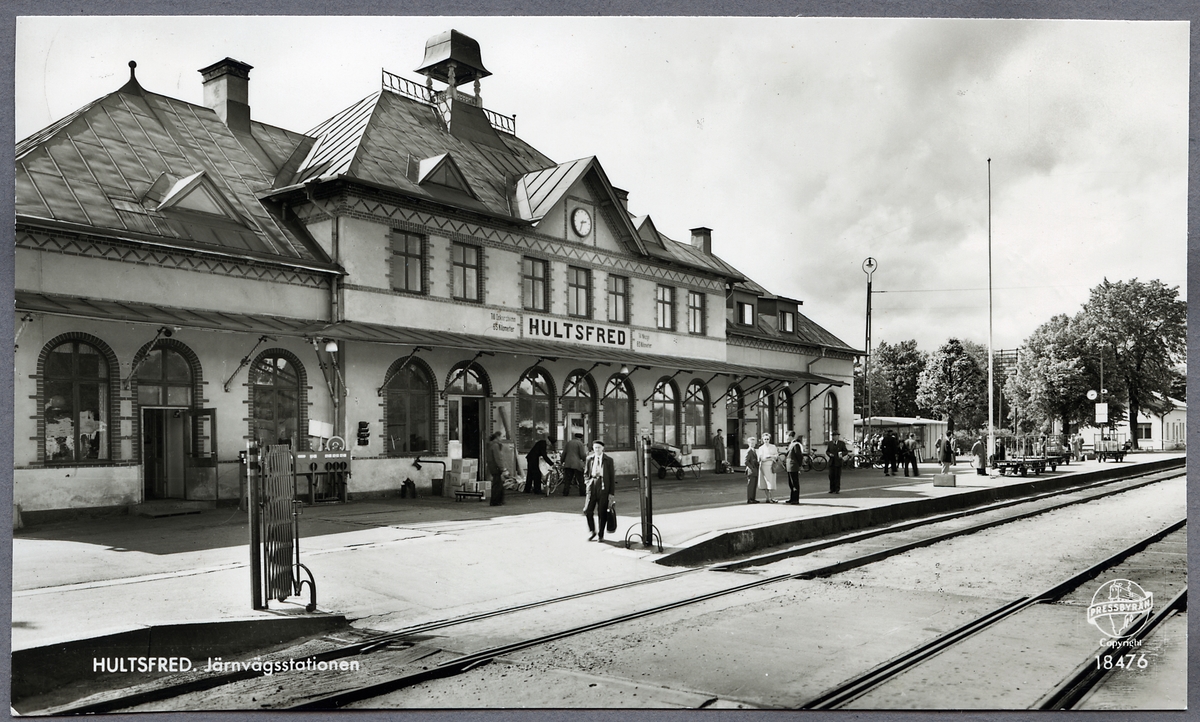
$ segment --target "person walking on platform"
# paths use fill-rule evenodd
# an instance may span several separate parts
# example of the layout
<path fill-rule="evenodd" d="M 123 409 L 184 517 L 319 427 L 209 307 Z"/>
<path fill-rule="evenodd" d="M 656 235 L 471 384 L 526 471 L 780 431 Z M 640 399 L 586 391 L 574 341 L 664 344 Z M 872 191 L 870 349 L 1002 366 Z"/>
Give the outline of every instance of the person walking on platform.
<path fill-rule="evenodd" d="M 584 463 L 588 453 L 583 441 L 583 433 L 575 433 L 571 439 L 565 443 L 562 457 L 564 480 L 563 496 L 568 496 L 573 485 L 578 485 L 580 497 L 585 495 L 584 472 Z"/>
<path fill-rule="evenodd" d="M 920 477 L 917 464 L 917 455 L 919 446 L 914 434 L 910 433 L 907 439 L 902 442 L 901 449 L 903 470 L 906 477 L 909 476 L 909 469 L 911 465 L 912 477 Z"/>
<path fill-rule="evenodd" d="M 1072 453 L 1076 462 L 1083 462 L 1083 455 L 1082 451 L 1083 447 L 1083 439 L 1082 434 L 1077 432 L 1072 438 L 1071 443 Z"/>
<path fill-rule="evenodd" d="M 789 498 L 785 503 L 795 505 L 799 505 L 799 476 L 805 451 L 803 444 L 794 431 L 789 434 L 789 443 L 785 456 L 786 470 L 788 478 Z"/>
<path fill-rule="evenodd" d="M 777 503 L 773 496 L 773 492 L 776 486 L 776 472 L 779 453 L 778 447 L 771 442 L 771 433 L 763 433 L 761 445 L 757 449 L 759 472 L 759 489 L 764 490 L 767 503 Z"/>
<path fill-rule="evenodd" d="M 486 456 L 487 469 L 491 480 L 490 497 L 489 504 L 493 506 L 504 505 L 504 490 L 503 473 L 504 469 L 503 456 L 503 447 L 500 441 L 501 432 L 493 432 L 489 437 Z"/>
<path fill-rule="evenodd" d="M 844 455 L 848 452 L 845 444 L 840 438 L 840 433 L 834 429 L 831 434 L 831 439 L 826 442 L 826 455 L 828 459 L 828 475 L 830 487 L 829 494 L 840 494 L 840 481 Z"/>
<path fill-rule="evenodd" d="M 898 440 L 892 429 L 888 429 L 885 433 L 884 437 L 880 443 L 884 468 L 884 476 L 894 475 L 898 469 L 897 460 L 897 456 L 899 452 L 899 447 Z"/>
<path fill-rule="evenodd" d="M 593 442 L 593 453 L 586 458 L 584 472 L 587 494 L 583 512 L 586 517 L 590 535 L 588 541 L 596 539 L 598 534 L 599 541 L 603 542 L 610 498 L 615 492 L 615 474 L 613 459 L 604 454 L 604 442 L 598 439 Z M 598 528 L 593 516 L 598 516 L 599 523 Z"/>
<path fill-rule="evenodd" d="M 748 448 L 745 452 L 745 458 L 744 462 L 747 479 L 747 504 L 754 504 L 759 503 L 756 497 L 756 492 L 758 484 L 759 466 L 759 461 L 756 450 L 758 443 L 758 438 L 750 435 L 747 439 Z"/>
<path fill-rule="evenodd" d="M 986 465 L 986 445 L 982 437 L 975 441 L 972 447 L 971 451 L 973 458 L 973 465 L 976 469 L 978 475 L 983 476 L 987 476 Z"/>
<path fill-rule="evenodd" d="M 941 474 L 950 474 L 950 467 L 954 459 L 954 453 L 952 432 L 947 432 L 944 438 L 939 439 L 937 446 L 938 459 L 941 465 Z"/>
<path fill-rule="evenodd" d="M 726 473 L 725 462 L 726 454 L 725 445 L 726 441 L 724 437 L 721 429 L 717 429 L 712 439 L 713 446 L 714 466 L 715 473 Z"/>
<path fill-rule="evenodd" d="M 526 456 L 527 464 L 526 481 L 522 492 L 527 493 L 542 494 L 542 474 L 539 461 L 544 460 L 553 467 L 553 462 L 547 454 L 548 444 L 544 429 L 538 427 L 536 440 Z"/>

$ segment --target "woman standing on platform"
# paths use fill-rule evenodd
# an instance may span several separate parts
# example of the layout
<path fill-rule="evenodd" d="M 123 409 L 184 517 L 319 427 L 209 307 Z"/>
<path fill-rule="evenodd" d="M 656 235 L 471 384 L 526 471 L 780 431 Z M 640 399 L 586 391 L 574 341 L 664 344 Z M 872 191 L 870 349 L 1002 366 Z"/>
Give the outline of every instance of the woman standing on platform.
<path fill-rule="evenodd" d="M 973 465 L 976 469 L 978 475 L 987 476 L 986 465 L 986 445 L 982 438 L 976 440 L 972 447 Z"/>
<path fill-rule="evenodd" d="M 757 451 L 759 466 L 759 489 L 765 490 L 766 503 L 777 503 L 772 495 L 776 485 L 776 473 L 775 462 L 779 455 L 779 448 L 771 443 L 771 433 L 763 433 L 762 442 Z"/>
<path fill-rule="evenodd" d="M 747 480 L 747 504 L 754 504 L 759 503 L 756 497 L 756 491 L 758 483 L 759 467 L 759 462 L 756 450 L 758 443 L 758 438 L 750 435 L 747 439 L 747 448 L 744 461 Z"/>

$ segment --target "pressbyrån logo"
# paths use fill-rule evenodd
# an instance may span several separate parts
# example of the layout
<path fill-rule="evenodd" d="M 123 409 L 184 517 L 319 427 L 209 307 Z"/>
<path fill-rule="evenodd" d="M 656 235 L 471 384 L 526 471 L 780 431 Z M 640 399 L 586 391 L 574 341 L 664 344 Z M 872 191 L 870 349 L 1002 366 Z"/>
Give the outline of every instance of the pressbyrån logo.
<path fill-rule="evenodd" d="M 1153 595 L 1140 587 L 1137 583 L 1123 579 L 1114 579 L 1106 582 L 1097 589 L 1087 610 L 1087 620 L 1108 637 L 1117 638 L 1128 636 L 1137 630 L 1149 615 L 1153 607 Z"/>

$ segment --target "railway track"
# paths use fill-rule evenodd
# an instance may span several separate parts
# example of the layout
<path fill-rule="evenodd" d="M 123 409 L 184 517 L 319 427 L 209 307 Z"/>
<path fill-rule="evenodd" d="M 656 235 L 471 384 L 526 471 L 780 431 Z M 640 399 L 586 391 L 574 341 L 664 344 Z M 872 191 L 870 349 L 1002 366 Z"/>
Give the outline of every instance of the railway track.
<path fill-rule="evenodd" d="M 1052 602 L 1111 568 L 1185 527 L 1186 522 L 1184 518 L 1142 539 L 1084 570 L 1062 580 L 1038 594 L 1013 600 L 890 661 L 849 680 L 800 705 L 799 709 L 813 710 L 842 708 L 905 673 L 912 671 L 929 660 L 961 644 L 966 640 L 1010 619 L 1034 605 Z M 1097 673 L 1095 660 L 1089 657 L 1065 680 L 1044 695 L 1035 706 L 1039 709 L 1070 709 L 1070 705 L 1082 698 L 1103 675 L 1103 668 Z M 1186 587 L 1139 628 L 1135 639 L 1141 640 L 1171 614 L 1186 606 Z"/>
<path fill-rule="evenodd" d="M 1181 475 L 1178 470 L 1084 485 L 1017 500 L 1013 500 L 823 540 L 751 558 L 680 571 L 622 584 L 612 585 L 472 615 L 428 622 L 341 646 L 311 656 L 316 661 L 330 661 L 369 653 L 445 628 L 515 614 L 598 595 L 616 593 L 640 586 L 661 583 L 708 571 L 732 571 L 749 566 L 757 566 L 827 548 L 976 515 L 1012 508 L 1014 513 L 945 532 L 939 532 L 799 572 L 771 575 L 736 584 L 725 584 L 716 590 L 641 608 L 631 612 L 459 656 L 409 673 L 395 675 L 383 680 L 311 699 L 288 708 L 300 710 L 334 709 L 433 679 L 449 677 L 474 669 L 504 655 L 701 602 L 793 579 L 810 579 L 830 575 L 872 563 L 917 548 L 1050 511 L 1129 491 Z M 260 675 L 246 670 L 185 681 L 178 685 L 136 690 L 129 694 L 113 695 L 43 711 L 50 714 L 82 714 L 118 711 L 192 692 L 202 691 L 253 678 Z M 1057 496 L 1072 497 L 1056 503 L 1044 503 Z M 1036 504 L 1036 509 L 1013 508 Z"/>

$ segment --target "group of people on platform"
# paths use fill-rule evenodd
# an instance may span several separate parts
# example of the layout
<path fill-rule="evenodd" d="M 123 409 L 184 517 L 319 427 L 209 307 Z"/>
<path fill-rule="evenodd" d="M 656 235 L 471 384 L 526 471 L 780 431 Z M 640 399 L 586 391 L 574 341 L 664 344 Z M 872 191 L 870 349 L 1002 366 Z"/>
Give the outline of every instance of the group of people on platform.
<path fill-rule="evenodd" d="M 882 436 L 877 434 L 865 441 L 868 449 L 878 449 L 882 458 L 885 476 L 894 476 L 902 465 L 904 477 L 908 477 L 910 468 L 914 477 L 920 476 L 918 466 L 920 459 L 921 447 L 914 433 L 909 433 L 907 439 L 900 438 L 893 429 L 887 429 Z"/>
<path fill-rule="evenodd" d="M 759 504 L 757 491 L 764 491 L 765 503 L 778 503 L 774 493 L 777 487 L 777 478 L 786 474 L 790 497 L 783 503 L 794 505 L 799 505 L 799 478 L 807 452 L 801 438 L 794 432 L 789 432 L 786 445 L 782 449 L 773 443 L 771 433 L 746 437 L 747 448 L 744 452 L 744 462 L 747 478 L 747 504 Z M 841 440 L 839 433 L 835 430 L 830 441 L 826 442 L 826 451 L 829 461 L 829 472 L 830 494 L 839 494 L 841 469 L 849 450 Z"/>

